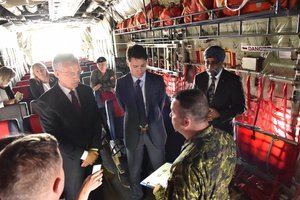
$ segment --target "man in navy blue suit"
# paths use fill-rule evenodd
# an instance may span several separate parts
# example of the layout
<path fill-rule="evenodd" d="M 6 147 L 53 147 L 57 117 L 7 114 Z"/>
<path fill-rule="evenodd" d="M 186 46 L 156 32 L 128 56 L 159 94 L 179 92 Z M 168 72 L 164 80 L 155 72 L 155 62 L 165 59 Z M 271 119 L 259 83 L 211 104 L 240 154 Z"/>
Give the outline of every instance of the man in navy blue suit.
<path fill-rule="evenodd" d="M 164 127 L 162 111 L 166 95 L 165 85 L 162 77 L 148 72 L 146 72 L 147 60 L 147 55 L 145 49 L 139 45 L 135 45 L 127 48 L 127 63 L 131 72 L 117 80 L 116 87 L 116 95 L 119 102 L 125 113 L 124 124 L 124 140 L 127 152 L 128 166 L 130 175 L 132 195 L 132 199 L 142 199 L 143 195 L 140 184 L 144 149 L 146 149 L 153 169 L 156 169 L 162 165 L 164 161 L 165 151 L 166 132 Z"/>
<path fill-rule="evenodd" d="M 33 110 L 39 114 L 45 132 L 49 133 L 55 136 L 59 143 L 59 148 L 61 152 L 63 160 L 63 166 L 65 173 L 65 187 L 64 192 L 66 200 L 73 200 L 77 199 L 78 192 L 85 178 L 91 170 L 89 166 L 93 165 L 98 158 L 101 145 L 101 130 L 100 117 L 92 89 L 90 87 L 80 84 L 80 73 L 81 71 L 78 60 L 73 54 L 59 54 L 53 59 L 54 75 L 58 78 L 58 82 L 49 90 L 40 97 L 34 105 Z"/>
<path fill-rule="evenodd" d="M 209 103 L 209 112 L 208 119 L 213 126 L 220 129 L 225 131 L 233 135 L 233 126 L 232 122 L 234 117 L 239 114 L 242 114 L 245 110 L 245 99 L 242 84 L 240 77 L 224 69 L 223 66 L 225 58 L 225 50 L 219 46 L 212 46 L 207 48 L 204 52 L 205 65 L 207 69 L 206 71 L 199 74 L 195 77 L 194 87 L 199 89 L 203 91 L 206 95 Z"/>

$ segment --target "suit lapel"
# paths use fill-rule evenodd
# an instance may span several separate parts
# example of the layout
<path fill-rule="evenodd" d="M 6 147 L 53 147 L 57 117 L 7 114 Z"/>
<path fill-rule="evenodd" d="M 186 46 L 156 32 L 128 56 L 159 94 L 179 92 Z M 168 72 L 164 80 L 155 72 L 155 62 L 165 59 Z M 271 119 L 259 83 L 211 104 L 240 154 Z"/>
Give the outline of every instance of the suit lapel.
<path fill-rule="evenodd" d="M 223 89 L 226 84 L 225 78 L 226 80 L 226 73 L 224 68 L 221 74 L 218 82 L 217 87 L 215 91 L 215 95 L 217 95 L 221 93 L 222 93 Z"/>
<path fill-rule="evenodd" d="M 135 97 L 134 85 L 132 77 L 130 73 L 128 73 L 126 78 L 128 79 L 124 82 L 127 84 L 123 87 L 126 88 L 126 91 L 123 92 L 128 93 L 124 95 L 129 97 L 128 101 L 133 103 L 137 113 L 138 111 L 138 110 Z"/>
<path fill-rule="evenodd" d="M 207 73 L 205 71 L 205 73 L 202 78 L 203 80 L 204 81 L 200 81 L 199 88 L 200 89 L 204 92 L 205 92 L 206 95 L 208 88 L 209 77 Z M 201 84 L 202 83 L 204 84 Z"/>
<path fill-rule="evenodd" d="M 74 112 L 77 116 L 79 114 L 75 111 L 75 107 L 74 109 L 73 106 L 71 102 L 64 92 L 61 89 L 57 83 L 55 86 L 54 85 L 56 91 L 57 97 L 56 97 L 58 100 L 58 105 L 60 108 L 60 110 L 66 110 L 66 111 L 71 113 L 74 114 Z"/>
<path fill-rule="evenodd" d="M 150 88 L 152 84 L 151 85 L 151 81 L 152 83 L 151 78 L 147 72 L 146 71 L 145 87 L 145 99 L 146 113 L 147 117 L 149 113 L 149 105 L 150 101 L 149 101 L 151 97 L 151 88 Z"/>
<path fill-rule="evenodd" d="M 85 101 L 86 98 L 85 98 L 83 94 L 82 89 L 79 85 L 76 89 L 79 100 L 80 106 L 81 106 L 81 110 L 84 110 L 84 106 L 86 105 L 84 101 Z"/>

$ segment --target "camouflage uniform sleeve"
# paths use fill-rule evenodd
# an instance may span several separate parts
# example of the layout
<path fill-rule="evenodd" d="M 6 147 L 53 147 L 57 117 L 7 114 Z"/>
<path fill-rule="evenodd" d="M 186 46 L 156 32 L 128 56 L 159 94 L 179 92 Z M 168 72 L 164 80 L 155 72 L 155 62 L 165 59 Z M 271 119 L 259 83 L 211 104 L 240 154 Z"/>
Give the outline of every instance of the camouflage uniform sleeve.
<path fill-rule="evenodd" d="M 158 200 L 165 200 L 170 199 L 167 197 L 171 197 L 172 200 L 196 200 L 200 198 L 202 193 L 204 193 L 203 188 L 203 180 L 205 175 L 205 171 L 200 172 L 199 168 L 201 168 L 201 164 L 199 162 L 194 165 L 192 164 L 188 166 L 184 166 L 184 167 L 180 169 L 183 169 L 180 174 L 179 171 L 175 170 L 170 181 L 168 186 L 167 189 L 165 189 L 161 187 L 155 194 L 155 199 Z"/>
<path fill-rule="evenodd" d="M 203 178 L 206 178 L 201 175 L 205 175 L 204 171 L 200 172 L 199 167 L 198 168 L 199 161 L 196 165 L 186 166 L 185 165 L 186 169 L 182 171 L 182 174 L 176 174 L 174 178 L 174 186 L 173 190 L 171 194 L 169 194 L 172 198 L 170 199 L 177 200 L 195 200 L 202 196 L 201 195 L 203 188 Z"/>
<path fill-rule="evenodd" d="M 90 81 L 90 86 L 93 88 L 94 87 L 98 84 L 97 71 L 92 71 Z"/>
<path fill-rule="evenodd" d="M 108 91 L 114 88 L 115 88 L 115 83 L 116 81 L 115 76 L 115 72 L 112 70 L 108 69 L 104 77 L 103 78 L 102 85 L 101 89 L 104 91 Z"/>

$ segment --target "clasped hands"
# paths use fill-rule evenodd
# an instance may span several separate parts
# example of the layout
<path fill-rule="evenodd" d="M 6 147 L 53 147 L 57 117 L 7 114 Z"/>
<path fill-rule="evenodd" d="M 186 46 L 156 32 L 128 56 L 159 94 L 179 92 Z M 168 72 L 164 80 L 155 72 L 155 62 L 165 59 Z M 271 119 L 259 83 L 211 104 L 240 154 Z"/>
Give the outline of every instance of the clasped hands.
<path fill-rule="evenodd" d="M 94 163 L 97 159 L 99 155 L 99 154 L 97 150 L 91 150 L 91 148 L 88 152 L 88 154 L 85 160 L 84 159 L 81 165 L 81 167 L 85 167 L 89 165 L 93 165 Z"/>
<path fill-rule="evenodd" d="M 93 87 L 94 92 L 95 91 L 99 90 L 102 86 L 100 83 L 98 84 L 97 85 Z"/>

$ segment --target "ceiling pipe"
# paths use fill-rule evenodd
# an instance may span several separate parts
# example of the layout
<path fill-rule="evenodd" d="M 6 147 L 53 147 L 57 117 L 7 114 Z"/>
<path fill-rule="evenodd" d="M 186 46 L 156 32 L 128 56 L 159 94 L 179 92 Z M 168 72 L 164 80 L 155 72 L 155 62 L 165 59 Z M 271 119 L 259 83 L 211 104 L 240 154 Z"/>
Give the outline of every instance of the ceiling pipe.
<path fill-rule="evenodd" d="M 99 3 L 95 1 L 92 1 L 89 5 L 86 10 L 86 13 L 91 13 L 96 9 L 99 7 Z"/>
<path fill-rule="evenodd" d="M 36 5 L 25 5 L 26 10 L 31 13 L 36 13 L 38 10 L 38 6 Z"/>
<path fill-rule="evenodd" d="M 3 6 L 10 7 L 18 6 L 27 5 L 33 5 L 40 4 L 45 2 L 47 1 L 37 0 L 39 1 L 31 0 L 8 0 L 10 1 L 6 0 L 0 0 L 0 4 Z"/>
<path fill-rule="evenodd" d="M 21 5 L 19 6 L 17 6 L 20 11 L 23 12 L 25 11 L 25 8 Z"/>

